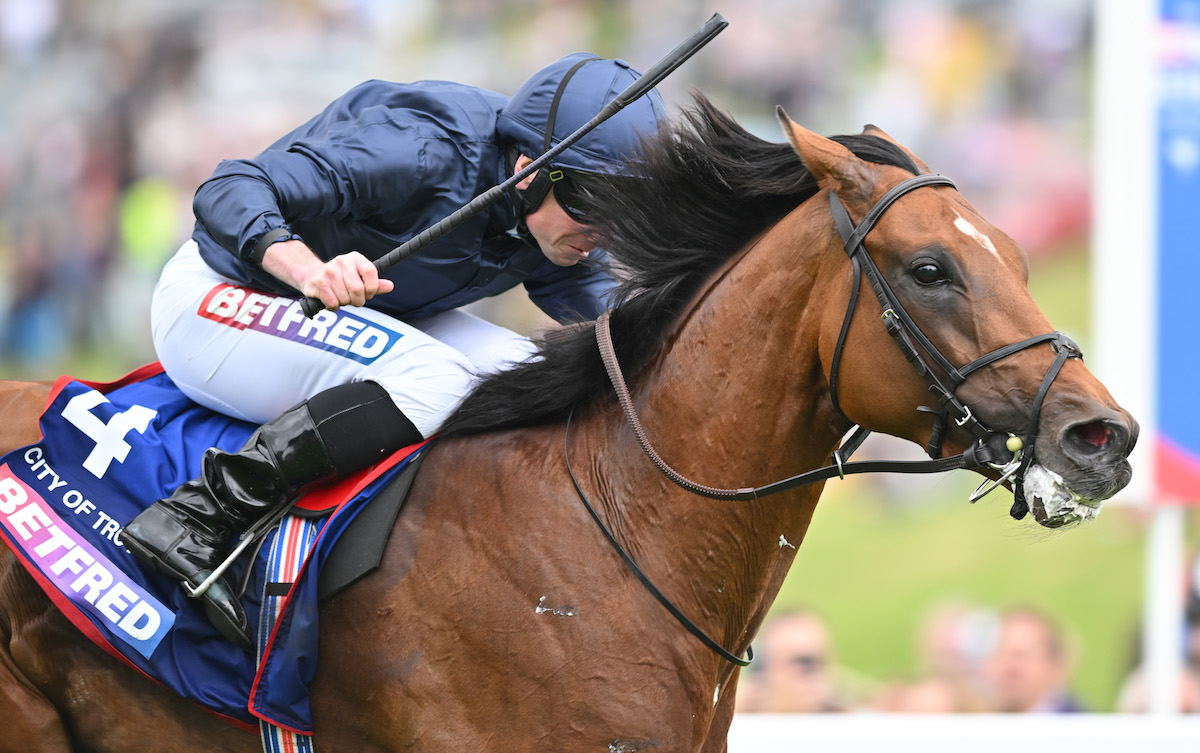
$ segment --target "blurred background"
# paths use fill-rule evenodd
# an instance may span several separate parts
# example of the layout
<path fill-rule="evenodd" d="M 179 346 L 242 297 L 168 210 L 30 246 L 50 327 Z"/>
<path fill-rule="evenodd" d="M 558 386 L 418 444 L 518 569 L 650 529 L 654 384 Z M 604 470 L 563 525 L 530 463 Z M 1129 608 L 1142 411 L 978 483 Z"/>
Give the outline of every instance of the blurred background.
<path fill-rule="evenodd" d="M 562 55 L 582 49 L 627 60 L 643 71 L 717 10 L 731 27 L 660 87 L 669 104 L 683 107 L 697 88 L 761 136 L 782 141 L 773 115 L 776 104 L 812 130 L 833 135 L 877 124 L 958 183 L 963 195 L 1030 253 L 1033 295 L 1053 323 L 1089 349 L 1089 261 L 1093 7 L 1090 0 L 739 0 L 735 2 L 586 0 L 0 0 L 0 378 L 52 378 L 62 373 L 93 380 L 113 379 L 154 358 L 148 331 L 149 297 L 161 266 L 190 233 L 192 193 L 222 158 L 249 157 L 362 79 L 451 79 L 510 94 L 528 75 Z M 742 710 L 1027 711 L 1052 702 L 1100 712 L 1146 708 L 1138 674 L 1147 512 L 1138 506 L 1112 506 L 1084 529 L 1050 535 L 1008 518 L 1009 494 L 999 491 L 972 507 L 965 502 L 975 478 L 962 473 L 925 480 L 859 477 L 829 486 L 775 609 L 778 620 L 759 636 L 760 663 L 743 679 Z M 1187 514 L 1184 602 L 1193 632 L 1180 650 L 1194 663 L 1200 658 L 1194 568 L 1200 525 Z M 546 325 L 518 293 L 478 306 L 488 316 L 525 332 Z M 920 450 L 879 440 L 864 452 L 907 458 Z M 1200 710 L 1198 687 L 1189 709 Z"/>

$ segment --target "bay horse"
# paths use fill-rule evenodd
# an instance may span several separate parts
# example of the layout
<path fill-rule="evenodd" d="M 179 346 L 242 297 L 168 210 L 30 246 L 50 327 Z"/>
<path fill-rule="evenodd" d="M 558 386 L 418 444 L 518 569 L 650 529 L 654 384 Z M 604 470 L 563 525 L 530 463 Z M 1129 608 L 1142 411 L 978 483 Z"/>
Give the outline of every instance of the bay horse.
<path fill-rule="evenodd" d="M 876 127 L 855 135 L 825 139 L 780 116 L 790 143 L 762 141 L 698 96 L 695 105 L 646 148 L 638 180 L 607 179 L 590 195 L 598 240 L 626 278 L 610 317 L 548 332 L 533 360 L 480 382 L 431 449 L 392 531 L 381 568 L 320 605 L 320 664 L 311 691 L 317 748 L 329 751 L 724 751 L 741 661 L 794 559 L 811 519 L 824 481 L 758 494 L 749 486 L 822 468 L 853 425 L 902 437 L 945 457 L 1001 441 L 1013 453 L 974 465 L 1028 497 L 1034 518 L 1046 526 L 1081 520 L 1128 482 L 1137 425 L 1050 326 L 1027 292 L 1027 259 L 1015 242 L 984 219 L 951 185 Z M 7 751 L 255 751 L 260 741 L 168 693 L 89 643 L 58 613 L 10 553 L 0 555 L 0 749 Z M 4 451 L 39 439 L 35 420 L 49 387 L 11 382 L 0 389 Z M 705 493 L 723 485 L 740 489 L 727 497 Z M 627 397 L 615 400 L 611 381 L 626 385 Z M 600 355 L 597 334 L 612 348 Z"/>

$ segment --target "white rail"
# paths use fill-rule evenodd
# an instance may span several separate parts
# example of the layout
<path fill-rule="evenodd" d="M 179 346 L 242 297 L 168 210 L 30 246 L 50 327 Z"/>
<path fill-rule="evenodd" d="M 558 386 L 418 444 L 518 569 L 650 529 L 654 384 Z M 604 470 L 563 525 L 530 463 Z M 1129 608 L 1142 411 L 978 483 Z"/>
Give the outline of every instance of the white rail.
<path fill-rule="evenodd" d="M 728 753 L 881 753 L 966 753 L 1068 753 L 1079 751 L 1086 753 L 1197 753 L 1200 749 L 1200 716 L 1157 714 L 992 715 L 988 714 L 924 715 L 855 713 L 847 714 L 791 715 L 753 714 L 736 715 L 729 736 Z"/>

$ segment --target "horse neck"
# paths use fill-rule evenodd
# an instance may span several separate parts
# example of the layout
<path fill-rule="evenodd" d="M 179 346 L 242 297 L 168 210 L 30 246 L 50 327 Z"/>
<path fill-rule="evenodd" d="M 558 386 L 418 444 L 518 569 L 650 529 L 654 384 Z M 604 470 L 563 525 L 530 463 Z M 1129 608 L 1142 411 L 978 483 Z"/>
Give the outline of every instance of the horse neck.
<path fill-rule="evenodd" d="M 730 265 L 697 298 L 657 362 L 633 387 L 647 426 L 659 425 L 672 427 L 655 441 L 680 462 L 678 469 L 718 479 L 709 485 L 755 486 L 782 473 L 797 473 L 823 464 L 841 432 L 828 397 L 828 383 L 819 357 L 818 340 L 826 319 L 826 301 L 813 299 L 819 277 L 830 264 L 831 229 L 812 230 L 807 205 L 764 234 Z"/>
<path fill-rule="evenodd" d="M 824 465 L 839 436 L 817 350 L 821 313 L 811 300 L 817 275 L 829 256 L 829 232 L 815 233 L 795 213 L 759 239 L 700 296 L 658 360 L 632 386 L 635 407 L 658 454 L 684 477 L 709 486 L 732 488 L 757 486 Z M 614 493 L 605 500 L 629 543 L 651 572 L 670 573 L 667 593 L 687 594 L 692 614 L 706 614 L 707 624 L 722 623 L 724 645 L 741 647 L 758 625 L 778 590 L 805 533 L 821 489 L 820 483 L 773 497 L 751 501 L 715 501 L 699 497 L 672 484 L 647 461 L 623 420 L 611 432 L 609 451 L 620 448 L 605 483 Z"/>

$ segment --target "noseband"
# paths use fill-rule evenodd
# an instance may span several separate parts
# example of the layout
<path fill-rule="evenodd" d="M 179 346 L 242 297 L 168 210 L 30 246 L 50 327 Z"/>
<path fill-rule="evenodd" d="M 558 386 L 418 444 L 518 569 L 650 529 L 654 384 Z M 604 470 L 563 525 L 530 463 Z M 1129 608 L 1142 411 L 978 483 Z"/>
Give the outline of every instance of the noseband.
<path fill-rule="evenodd" d="M 871 432 L 858 426 L 832 455 L 833 464 L 760 487 L 736 489 L 713 488 L 690 481 L 671 468 L 653 449 L 638 417 L 613 347 L 607 311 L 596 319 L 596 333 L 599 350 L 624 413 L 644 452 L 667 478 L 692 493 L 709 498 L 743 500 L 754 499 L 837 476 L 873 472 L 908 473 L 935 473 L 958 469 L 993 470 L 999 473 L 997 480 L 985 479 L 969 498 L 972 503 L 1010 479 L 1014 493 L 1014 503 L 1010 514 L 1019 521 L 1029 512 L 1023 489 L 1024 474 L 1032 462 L 1041 408 L 1050 387 L 1067 359 L 1083 357 L 1077 345 L 1061 331 L 1043 334 L 994 350 L 961 367 L 955 367 L 916 325 L 868 253 L 863 242 L 885 211 L 901 196 L 920 187 L 938 185 L 956 186 L 949 177 L 926 173 L 906 180 L 886 192 L 856 227 L 841 201 L 830 191 L 830 207 L 853 270 L 853 286 L 835 349 L 830 375 L 830 393 L 835 410 L 844 416 L 837 399 L 837 375 L 864 273 L 882 308 L 885 328 L 936 398 L 937 407 L 919 406 L 916 410 L 934 415 L 934 426 L 927 449 L 930 461 L 847 461 Z M 1057 354 L 1040 385 L 1032 405 L 1030 421 L 1024 437 L 990 429 L 954 394 L 970 374 L 999 360 L 1044 342 L 1049 342 Z M 661 593 L 622 547 L 586 497 L 571 467 L 569 452 L 570 415 L 564 433 L 564 455 L 569 476 L 580 499 L 613 548 L 653 596 L 689 631 L 725 660 L 743 667 L 749 664 L 714 641 Z M 942 457 L 942 445 L 949 418 L 977 439 L 960 455 Z M 937 372 L 930 368 L 927 358 L 937 366 Z"/>

